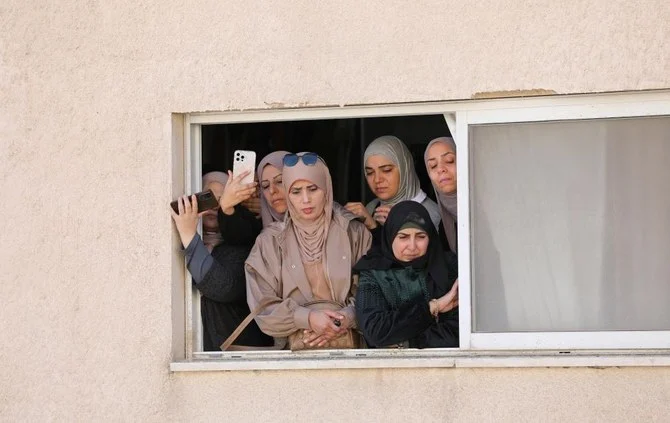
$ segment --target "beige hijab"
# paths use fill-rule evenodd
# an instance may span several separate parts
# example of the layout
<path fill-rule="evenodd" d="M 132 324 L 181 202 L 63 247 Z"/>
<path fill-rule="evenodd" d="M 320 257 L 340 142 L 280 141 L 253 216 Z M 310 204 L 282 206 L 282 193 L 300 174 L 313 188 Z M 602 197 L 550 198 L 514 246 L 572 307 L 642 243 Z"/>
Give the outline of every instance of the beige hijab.
<path fill-rule="evenodd" d="M 457 252 L 457 238 L 455 224 L 457 221 L 457 196 L 456 191 L 447 194 L 443 193 L 433 184 L 444 230 L 451 251 Z M 456 153 L 456 146 L 452 137 L 440 137 L 432 140 L 427 145 L 424 155 L 424 161 L 428 172 L 428 151 L 435 143 L 441 143 L 447 146 Z"/>
<path fill-rule="evenodd" d="M 283 183 L 287 194 L 288 216 L 287 221 L 292 222 L 296 238 L 299 245 L 301 258 L 304 263 L 313 263 L 322 261 L 325 248 L 326 240 L 333 213 L 333 195 L 331 175 L 325 163 L 320 158 L 314 166 L 305 165 L 300 159 L 295 166 L 283 168 Z M 288 198 L 291 186 L 298 180 L 306 180 L 316 185 L 325 192 L 325 198 L 324 213 L 314 221 L 306 221 L 298 217 L 297 210 Z M 305 153 L 298 153 L 299 157 Z"/>
<path fill-rule="evenodd" d="M 223 239 L 220 231 L 203 231 L 203 242 L 211 252 L 215 247 L 223 242 Z M 202 180 L 202 184 L 203 190 L 210 182 L 219 182 L 225 186 L 227 182 L 228 178 L 227 174 L 219 171 L 215 171 L 204 174 Z"/>
<path fill-rule="evenodd" d="M 269 165 L 273 166 L 281 171 L 283 168 L 283 159 L 285 155 L 290 154 L 288 151 L 275 151 L 264 157 L 260 162 L 257 168 L 257 177 L 259 184 L 262 179 L 262 173 L 265 167 Z M 271 205 L 267 201 L 262 192 L 260 196 L 261 215 L 264 228 L 274 222 L 283 220 L 285 213 L 280 213 L 273 209 Z"/>

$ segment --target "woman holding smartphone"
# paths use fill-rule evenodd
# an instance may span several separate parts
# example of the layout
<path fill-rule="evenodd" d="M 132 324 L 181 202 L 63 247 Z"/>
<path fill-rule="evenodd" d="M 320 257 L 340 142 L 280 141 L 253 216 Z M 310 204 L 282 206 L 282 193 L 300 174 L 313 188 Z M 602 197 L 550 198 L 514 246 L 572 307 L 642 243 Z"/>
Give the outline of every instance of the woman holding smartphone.
<path fill-rule="evenodd" d="M 261 223 L 256 217 L 244 204 L 257 192 L 255 184 L 246 185 L 241 183 L 242 179 L 248 175 L 244 172 L 233 179 L 230 187 L 226 186 L 226 190 L 220 198 L 221 211 L 218 215 L 219 226 L 222 236 L 229 242 L 238 245 L 252 245 L 262 228 L 272 223 L 283 219 L 287 208 L 285 192 L 282 182 L 283 157 L 290 153 L 286 151 L 276 151 L 265 156 L 259 163 L 256 170 L 256 177 L 260 185 L 260 211 Z M 229 178 L 233 176 L 229 173 Z"/>
<path fill-rule="evenodd" d="M 371 235 L 356 216 L 339 207 L 333 207 L 333 193 L 331 175 L 324 161 L 313 152 L 286 155 L 283 160 L 283 185 L 287 195 L 287 210 L 285 219 L 268 225 L 258 238 L 246 262 L 247 298 L 251 310 L 262 304 L 266 305 L 256 317 L 256 321 L 263 332 L 276 338 L 299 337 L 304 345 L 312 348 L 341 347 L 340 340 L 352 335 L 350 331 L 356 326 L 354 303 L 357 281 L 352 274 L 351 268 L 371 245 Z M 340 303 L 336 309 L 324 310 L 310 308 L 309 303 L 316 300 Z"/>
<path fill-rule="evenodd" d="M 401 201 L 410 200 L 420 203 L 427 209 L 436 228 L 439 226 L 440 216 L 437 206 L 421 189 L 419 179 L 415 170 L 413 158 L 408 148 L 401 140 L 394 136 L 383 136 L 374 140 L 367 148 L 364 154 L 364 170 L 367 183 L 376 198 L 364 206 L 360 202 L 348 203 L 344 206 L 350 211 L 365 219 L 366 226 L 371 230 L 379 224 L 383 225 L 392 207 Z"/>
<path fill-rule="evenodd" d="M 248 256 L 253 239 L 240 243 L 229 242 L 227 235 L 220 232 L 217 217 L 221 210 L 210 210 L 199 213 L 196 195 L 179 197 L 177 214 L 172 209 L 172 215 L 182 243 L 187 261 L 187 266 L 196 287 L 201 292 L 201 314 L 203 325 L 203 346 L 205 351 L 216 351 L 224 340 L 228 337 L 249 313 L 246 297 L 246 290 L 244 272 L 244 261 Z M 240 187 L 223 172 L 211 172 L 203 176 L 203 190 L 210 189 L 217 198 L 231 197 L 231 192 L 242 192 L 237 197 L 241 200 L 246 192 L 255 190 L 255 185 Z M 261 332 L 256 324 L 252 324 L 245 329 L 237 341 L 239 345 L 256 346 L 272 346 L 272 339 Z M 203 240 L 197 233 L 197 224 L 200 216 L 203 220 Z M 257 220 L 251 215 L 252 220 Z"/>

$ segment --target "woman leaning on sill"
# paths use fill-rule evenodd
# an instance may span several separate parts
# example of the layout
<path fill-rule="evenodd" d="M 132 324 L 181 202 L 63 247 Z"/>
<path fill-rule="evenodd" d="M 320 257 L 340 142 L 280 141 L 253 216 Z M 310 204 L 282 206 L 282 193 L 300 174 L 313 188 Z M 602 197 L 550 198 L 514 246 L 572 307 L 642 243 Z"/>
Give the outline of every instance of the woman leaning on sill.
<path fill-rule="evenodd" d="M 421 190 L 420 182 L 415 169 L 413 157 L 405 144 L 398 138 L 394 136 L 383 136 L 374 140 L 366 149 L 364 155 L 364 171 L 366 180 L 370 189 L 376 198 L 364 206 L 358 202 L 348 203 L 344 206 L 350 211 L 365 219 L 366 226 L 372 231 L 379 224 L 383 225 L 391 208 L 396 204 L 402 201 L 411 200 L 421 204 L 427 209 L 436 228 L 438 227 L 440 219 L 437 204 L 428 197 L 425 192 Z"/>
<path fill-rule="evenodd" d="M 260 229 L 258 221 L 254 215 L 238 204 L 251 196 L 255 188 L 255 184 L 243 185 L 239 182 L 245 175 L 232 179 L 223 172 L 211 172 L 203 176 L 203 189 L 210 189 L 219 200 L 220 209 L 198 212 L 195 196 L 178 198 L 178 213 L 171 212 L 183 246 L 189 272 L 196 287 L 201 292 L 201 315 L 203 326 L 203 346 L 205 351 L 217 351 L 222 343 L 235 329 L 250 312 L 246 300 L 246 288 L 244 272 L 244 261 L 247 257 L 254 239 Z M 256 324 L 251 324 L 242 333 L 237 341 L 240 345 L 253 346 L 272 346 L 272 339 L 261 332 Z M 221 208 L 235 207 L 235 219 L 242 223 L 230 225 L 223 233 L 220 232 Z M 196 233 L 199 216 L 203 218 L 203 239 Z"/>
<path fill-rule="evenodd" d="M 259 236 L 246 263 L 246 272 L 249 307 L 253 310 L 261 304 L 271 303 L 255 318 L 259 326 L 266 334 L 279 338 L 287 338 L 301 331 L 305 346 L 312 347 L 337 347 L 339 338 L 352 333 L 348 330 L 355 327 L 354 298 L 358 279 L 352 276 L 352 266 L 370 247 L 371 235 L 364 225 L 352 214 L 340 207 L 334 207 L 331 176 L 325 163 L 314 152 L 287 155 L 284 159 L 283 182 L 287 195 L 288 212 L 284 220 L 270 225 Z M 330 310 L 318 310 L 308 307 L 307 303 L 315 300 L 333 301 L 341 304 L 342 308 Z"/>
<path fill-rule="evenodd" d="M 359 288 L 356 297 L 356 309 L 359 326 L 368 345 L 372 347 L 402 346 L 416 348 L 459 347 L 458 316 L 458 289 L 456 260 L 452 253 L 444 252 L 429 214 L 423 206 L 413 201 L 404 201 L 392 207 L 382 231 L 380 245 L 375 245 L 356 265 L 354 269 L 360 273 Z"/>

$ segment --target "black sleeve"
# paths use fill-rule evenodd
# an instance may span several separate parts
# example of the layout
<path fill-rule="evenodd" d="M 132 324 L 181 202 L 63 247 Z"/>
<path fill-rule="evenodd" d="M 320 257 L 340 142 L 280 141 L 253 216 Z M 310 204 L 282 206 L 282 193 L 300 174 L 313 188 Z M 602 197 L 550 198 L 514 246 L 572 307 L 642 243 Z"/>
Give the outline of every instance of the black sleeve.
<path fill-rule="evenodd" d="M 415 301 L 407 303 L 403 308 L 393 309 L 388 303 L 383 295 L 376 279 L 368 271 L 361 272 L 358 291 L 356 297 L 356 312 L 359 327 L 369 346 L 380 347 L 401 343 L 413 338 L 424 331 L 436 322 L 430 313 L 428 302 L 422 297 L 417 297 Z"/>
<path fill-rule="evenodd" d="M 261 220 L 256 218 L 256 216 L 243 206 L 237 204 L 232 215 L 227 215 L 219 209 L 218 216 L 219 229 L 226 244 L 229 245 L 250 246 L 254 244 L 256 238 L 262 229 L 262 224 Z"/>
<path fill-rule="evenodd" d="M 450 284 L 454 282 L 458 277 L 459 272 L 458 271 L 458 258 L 456 254 L 450 251 L 445 251 L 445 259 L 447 263 L 447 267 L 449 275 Z"/>
<path fill-rule="evenodd" d="M 249 248 L 221 245 L 216 247 L 212 254 L 214 259 L 210 268 L 202 280 L 196 286 L 203 296 L 215 301 L 223 303 L 246 302 L 246 282 L 244 268 L 244 263 L 250 252 Z"/>
<path fill-rule="evenodd" d="M 431 326 L 410 342 L 410 346 L 421 348 L 438 348 L 459 347 L 459 327 L 458 308 L 445 313 L 440 314 L 438 322 L 433 322 Z"/>
<path fill-rule="evenodd" d="M 370 231 L 372 235 L 372 246 L 377 246 L 381 245 L 381 238 L 383 230 L 383 225 L 382 225 L 378 222 L 377 221 L 377 226 L 371 230 Z"/>

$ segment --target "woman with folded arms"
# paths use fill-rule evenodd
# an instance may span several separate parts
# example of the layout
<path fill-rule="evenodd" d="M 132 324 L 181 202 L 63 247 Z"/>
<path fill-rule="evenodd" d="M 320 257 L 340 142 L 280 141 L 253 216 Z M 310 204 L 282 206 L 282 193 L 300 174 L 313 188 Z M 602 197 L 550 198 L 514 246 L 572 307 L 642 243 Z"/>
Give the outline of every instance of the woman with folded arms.
<path fill-rule="evenodd" d="M 354 215 L 339 207 L 333 207 L 333 192 L 330 172 L 323 160 L 314 153 L 302 153 L 284 156 L 282 181 L 287 195 L 288 210 L 285 219 L 267 226 L 259 236 L 246 262 L 247 296 L 250 309 L 255 310 L 259 305 L 268 304 L 255 319 L 264 333 L 277 338 L 286 338 L 300 332 L 306 347 L 337 347 L 339 338 L 350 335 L 349 329 L 356 327 L 354 304 L 357 280 L 352 274 L 352 267 L 370 246 L 371 236 L 367 229 Z M 332 301 L 342 305 L 333 310 L 318 310 L 307 305 L 315 300 Z"/>
<path fill-rule="evenodd" d="M 459 343 L 458 318 L 458 289 L 456 260 L 452 253 L 444 252 L 429 214 L 423 206 L 413 201 L 405 201 L 393 206 L 382 230 L 381 243 L 373 247 L 354 267 L 360 274 L 359 288 L 356 297 L 356 309 L 359 326 L 368 345 L 374 347 L 396 347 L 401 346 L 415 348 L 457 347 Z"/>

